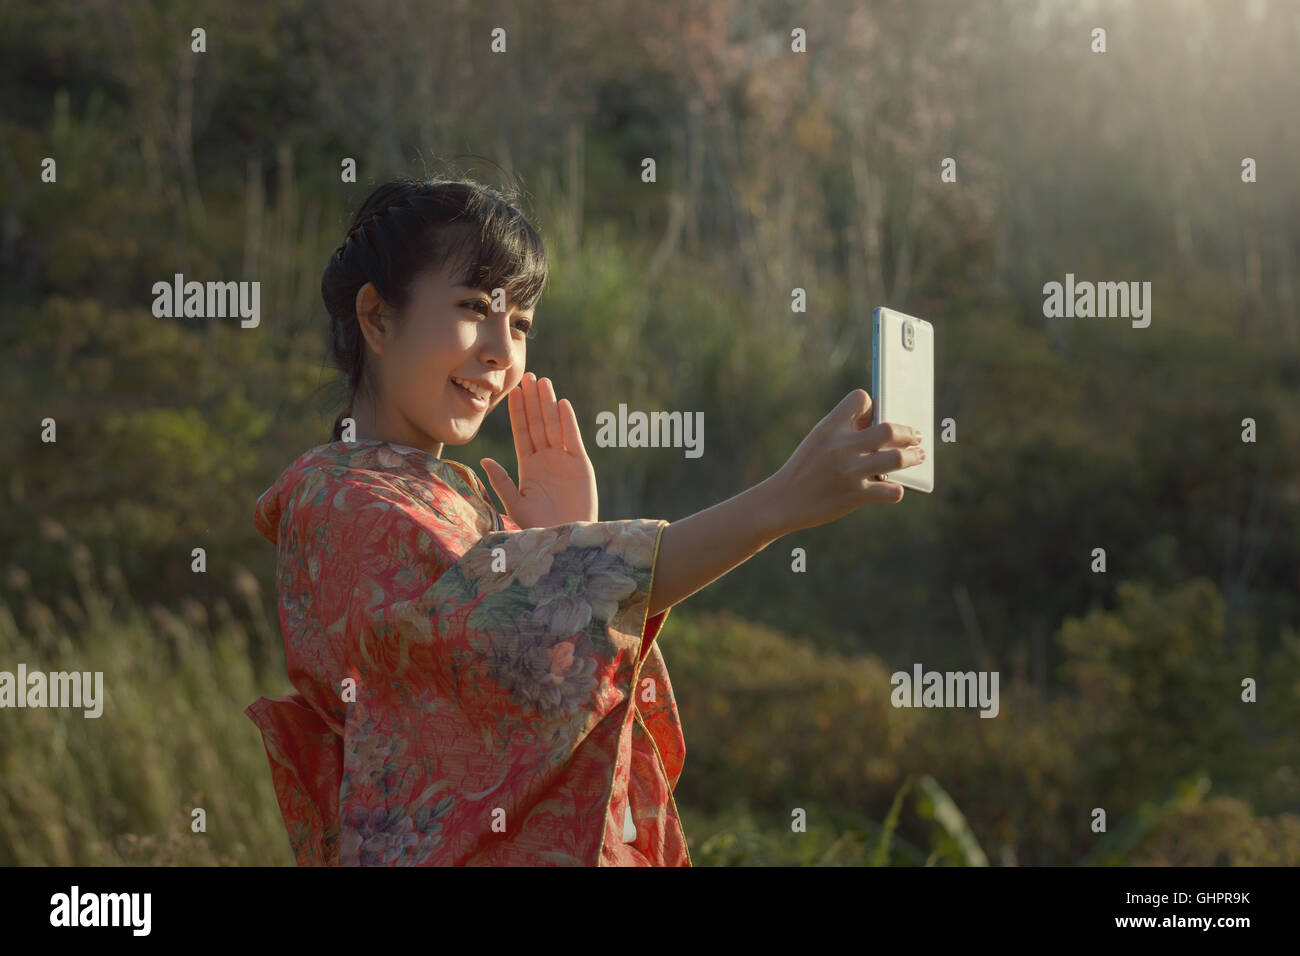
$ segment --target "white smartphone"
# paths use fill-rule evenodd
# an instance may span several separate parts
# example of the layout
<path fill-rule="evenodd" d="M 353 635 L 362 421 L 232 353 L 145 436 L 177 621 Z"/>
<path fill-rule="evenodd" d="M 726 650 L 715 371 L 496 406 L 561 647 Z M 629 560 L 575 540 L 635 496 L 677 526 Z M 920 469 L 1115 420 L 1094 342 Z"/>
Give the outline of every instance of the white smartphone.
<path fill-rule="evenodd" d="M 910 426 L 921 430 L 926 459 L 919 464 L 902 468 L 876 478 L 895 482 L 907 488 L 931 494 L 934 487 L 935 450 L 934 411 L 934 329 L 930 322 L 879 306 L 873 313 L 873 335 L 872 380 L 873 424 L 888 422 Z"/>

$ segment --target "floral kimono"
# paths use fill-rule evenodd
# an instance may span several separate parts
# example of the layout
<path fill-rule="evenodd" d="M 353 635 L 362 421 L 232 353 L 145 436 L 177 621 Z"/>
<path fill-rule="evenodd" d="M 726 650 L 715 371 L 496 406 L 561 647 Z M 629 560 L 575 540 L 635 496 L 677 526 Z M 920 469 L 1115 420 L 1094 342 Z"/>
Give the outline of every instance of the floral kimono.
<path fill-rule="evenodd" d="M 282 815 L 299 865 L 576 865 L 599 866 L 692 865 L 673 797 L 686 752 L 678 712 L 656 636 L 670 610 L 647 617 L 663 520 L 580 521 L 526 531 L 495 509 L 473 470 L 415 448 L 373 440 L 322 445 L 301 455 L 257 501 L 255 525 L 278 548 L 277 593 L 289 678 L 297 692 L 277 701 L 262 697 L 245 711 L 261 730 Z"/>

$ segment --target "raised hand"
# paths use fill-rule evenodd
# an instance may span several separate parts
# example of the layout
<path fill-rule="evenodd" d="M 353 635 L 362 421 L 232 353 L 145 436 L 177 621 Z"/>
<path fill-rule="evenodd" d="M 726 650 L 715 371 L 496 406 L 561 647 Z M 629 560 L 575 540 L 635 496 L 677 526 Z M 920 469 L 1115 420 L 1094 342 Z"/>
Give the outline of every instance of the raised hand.
<path fill-rule="evenodd" d="M 552 382 L 528 372 L 507 398 L 518 464 L 519 483 L 517 487 L 503 467 L 489 457 L 480 460 L 491 485 L 506 508 L 507 514 L 522 528 L 546 527 L 577 521 L 598 521 L 598 501 L 594 469 L 585 451 L 572 405 L 567 399 L 557 402 Z"/>

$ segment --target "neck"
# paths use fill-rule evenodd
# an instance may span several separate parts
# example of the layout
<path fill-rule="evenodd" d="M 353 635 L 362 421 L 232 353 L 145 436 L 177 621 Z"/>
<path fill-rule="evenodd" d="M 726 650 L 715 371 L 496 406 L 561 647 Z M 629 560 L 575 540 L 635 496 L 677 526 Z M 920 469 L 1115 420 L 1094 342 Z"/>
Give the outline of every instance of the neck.
<path fill-rule="evenodd" d="M 388 420 L 385 416 L 377 415 L 368 403 L 358 400 L 351 415 L 355 422 L 355 441 L 375 440 L 400 445 L 417 448 L 437 458 L 441 458 L 444 448 L 444 443 L 431 440 L 405 422 Z"/>

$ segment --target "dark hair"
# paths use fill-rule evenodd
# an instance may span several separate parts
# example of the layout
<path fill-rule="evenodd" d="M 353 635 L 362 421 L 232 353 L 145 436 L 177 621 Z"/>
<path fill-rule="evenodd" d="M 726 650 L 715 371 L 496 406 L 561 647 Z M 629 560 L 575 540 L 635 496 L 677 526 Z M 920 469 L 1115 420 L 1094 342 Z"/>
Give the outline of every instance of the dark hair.
<path fill-rule="evenodd" d="M 334 251 L 322 275 L 321 292 L 331 320 L 331 354 L 336 367 L 344 373 L 347 390 L 344 411 L 335 419 L 332 441 L 340 441 L 343 419 L 350 416 L 357 394 L 374 390 L 365 360 L 365 344 L 356 315 L 356 296 L 369 281 L 387 306 L 399 310 L 407 304 L 413 280 L 428 270 L 451 266 L 458 282 L 490 293 L 499 287 L 523 309 L 534 308 L 547 281 L 548 269 L 543 241 L 519 208 L 515 191 L 502 192 L 465 178 L 454 179 L 397 179 L 374 189 L 357 212 L 342 244 Z"/>

